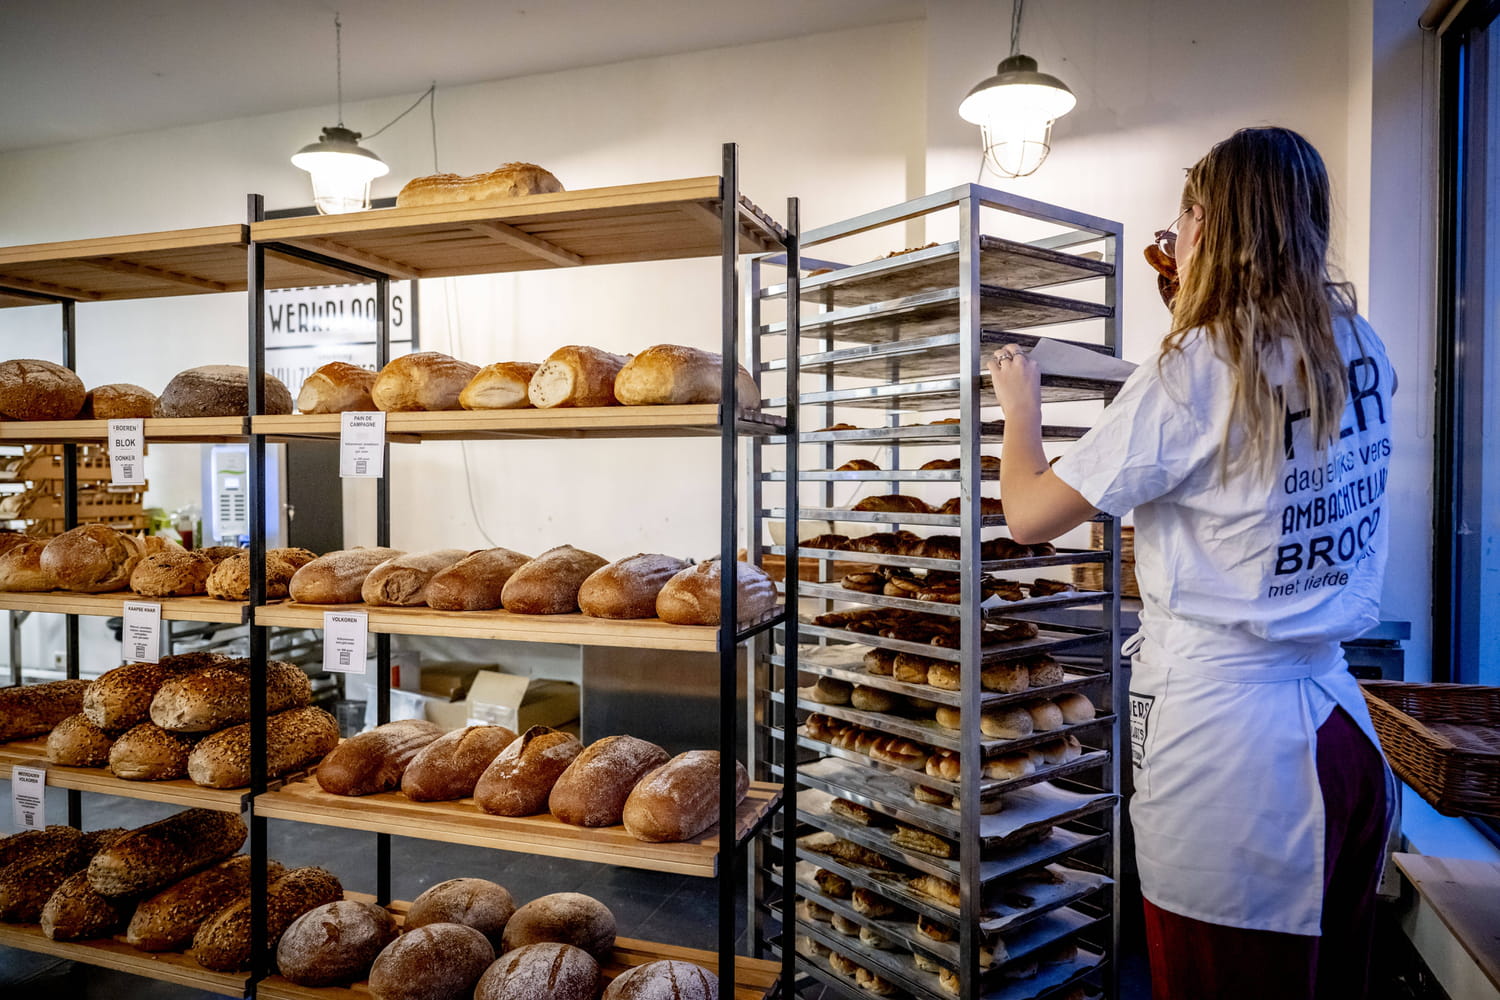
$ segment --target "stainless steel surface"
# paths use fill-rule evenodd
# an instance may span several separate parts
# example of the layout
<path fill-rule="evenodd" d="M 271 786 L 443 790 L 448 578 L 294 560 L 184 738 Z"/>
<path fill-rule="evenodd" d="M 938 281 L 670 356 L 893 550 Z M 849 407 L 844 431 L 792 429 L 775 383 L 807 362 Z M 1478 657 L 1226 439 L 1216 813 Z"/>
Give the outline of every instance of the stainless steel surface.
<path fill-rule="evenodd" d="M 958 573 L 962 565 L 962 560 L 919 557 L 859 552 L 849 550 L 813 548 L 804 545 L 799 547 L 799 557 L 840 562 L 854 562 L 889 566 L 934 569 Z M 985 572 L 1006 572 L 1105 562 L 1110 560 L 1109 553 L 1099 550 L 1080 550 L 1064 549 L 1051 556 L 1031 556 L 1007 560 L 985 560 L 979 566 Z M 785 554 L 783 546 L 769 546 L 766 551 L 776 554 Z"/>
<path fill-rule="evenodd" d="M 955 326 L 962 328 L 963 290 L 951 287 L 873 304 L 840 308 L 803 321 L 803 335 L 825 336 L 834 341 L 880 343 L 900 339 L 910 339 L 951 332 Z M 976 279 L 973 294 L 980 311 L 975 329 L 1012 330 L 1063 325 L 1110 316 L 1111 309 L 1101 304 L 1061 296 L 981 285 Z M 762 333 L 773 336 L 784 333 L 785 323 L 763 324 Z"/>
<path fill-rule="evenodd" d="M 1036 638 L 986 645 L 982 662 L 986 664 L 1029 656 L 1042 652 L 1052 653 L 1086 644 L 1096 643 L 1108 637 L 1108 633 L 1099 630 L 1073 629 L 1064 626 L 1050 627 L 1043 626 Z M 797 628 L 803 636 L 837 640 L 916 654 L 954 662 L 960 662 L 963 656 L 959 650 L 924 643 L 912 642 L 836 628 L 831 628 L 802 623 Z"/>
<path fill-rule="evenodd" d="M 922 381 L 840 388 L 802 394 L 801 402 L 805 405 L 825 403 L 843 407 L 872 408 L 913 412 L 945 411 L 963 407 L 962 379 L 932 379 Z M 1041 378 L 1041 396 L 1044 403 L 1077 402 L 1108 400 L 1118 393 L 1122 381 L 1043 374 Z M 991 398 L 979 404 L 987 410 L 998 406 Z M 773 406 L 784 405 L 783 399 L 771 398 L 766 403 Z"/>
<path fill-rule="evenodd" d="M 849 589 L 839 584 L 822 584 L 804 583 L 801 591 L 807 597 L 820 597 L 831 601 L 892 608 L 953 617 L 961 616 L 964 612 L 961 605 L 872 594 Z M 1069 590 L 1055 595 L 1011 601 L 1000 601 L 992 606 L 980 608 L 981 614 L 986 620 L 1023 614 L 1033 611 L 1079 605 L 1097 605 L 1103 596 L 1102 592 Z"/>
<path fill-rule="evenodd" d="M 846 508 L 801 506 L 797 512 L 799 520 L 814 520 L 860 522 L 897 525 L 904 524 L 954 528 L 958 526 L 960 515 L 942 514 L 900 513 L 876 511 L 857 511 Z M 984 527 L 997 527 L 1005 525 L 1003 515 L 989 515 L 983 517 L 982 522 Z M 769 517 L 785 517 L 784 508 L 772 508 L 766 512 Z"/>
<path fill-rule="evenodd" d="M 718 654 L 584 646 L 581 650 L 581 727 L 583 743 L 622 733 L 649 734 L 650 740 L 674 755 L 685 750 L 717 747 L 720 743 Z M 739 650 L 737 719 L 745 718 L 746 653 L 743 646 Z"/>
<path fill-rule="evenodd" d="M 894 381 L 949 375 L 957 368 L 962 342 L 958 333 L 948 333 L 912 340 L 902 340 L 871 344 L 861 344 L 801 357 L 801 367 L 804 372 L 846 377 L 858 377 Z M 978 334 L 984 350 L 1011 344 L 1030 349 L 1043 338 L 1023 333 L 985 329 Z M 1113 353 L 1103 344 L 1055 338 L 1057 342 L 1106 355 Z M 773 361 L 764 367 L 772 372 L 786 363 Z"/>
<path fill-rule="evenodd" d="M 960 444 L 960 427 L 957 423 L 933 422 L 842 430 L 819 429 L 800 433 L 800 437 L 804 444 L 812 443 L 853 445 L 862 444 L 877 446 L 950 446 Z M 1076 440 L 1089 431 L 1086 427 L 1044 424 L 1041 429 L 1044 441 Z M 1005 420 L 992 420 L 981 422 L 981 441 L 998 444 L 1003 438 Z M 823 463 L 822 468 L 832 468 L 831 451 Z M 769 443 L 780 443 L 780 438 L 772 437 Z"/>

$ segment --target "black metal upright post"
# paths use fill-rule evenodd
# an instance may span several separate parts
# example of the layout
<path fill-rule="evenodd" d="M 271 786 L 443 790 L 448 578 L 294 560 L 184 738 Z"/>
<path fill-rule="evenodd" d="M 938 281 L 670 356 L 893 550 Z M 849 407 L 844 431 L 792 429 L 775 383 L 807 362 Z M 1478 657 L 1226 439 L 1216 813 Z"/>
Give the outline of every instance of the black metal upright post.
<path fill-rule="evenodd" d="M 63 490 L 64 526 L 67 531 L 78 526 L 78 444 L 70 442 L 63 445 Z M 64 299 L 60 303 L 62 314 L 63 350 L 63 366 L 76 372 L 77 362 L 76 335 L 76 302 Z M 76 680 L 80 675 L 80 644 L 79 617 L 68 613 L 65 617 L 65 677 Z M 82 825 L 81 792 L 71 789 L 67 793 L 67 824 L 78 829 Z"/>
<path fill-rule="evenodd" d="M 375 279 L 376 322 L 375 339 L 377 368 L 383 369 L 390 359 L 389 279 L 383 275 Z M 390 721 L 390 693 L 391 637 L 387 632 L 376 635 L 377 725 Z M 376 481 L 377 503 L 377 546 L 390 546 L 390 450 L 388 440 L 383 446 L 383 475 Z M 386 905 L 392 900 L 391 871 L 391 835 L 380 832 L 377 836 L 377 904 Z M 413 279 L 411 285 L 415 296 L 417 281 Z"/>
<path fill-rule="evenodd" d="M 719 718 L 721 763 L 718 880 L 718 971 L 723 995 L 733 994 L 737 926 L 735 898 L 737 867 L 736 725 L 738 648 L 737 569 L 738 465 L 738 395 L 737 391 L 739 207 L 736 144 L 723 145 L 721 188 L 722 243 L 721 248 L 721 328 L 722 378 L 720 427 L 721 459 L 721 619 L 718 638 L 720 662 Z"/>
<path fill-rule="evenodd" d="M 798 645 L 796 633 L 800 578 L 799 523 L 798 518 L 800 469 L 798 407 L 800 392 L 800 204 L 797 198 L 787 199 L 785 380 L 786 414 L 784 465 L 786 472 L 785 494 L 784 571 L 785 596 L 782 693 L 782 811 L 781 996 L 787 1000 L 795 995 L 796 978 L 795 887 L 797 821 L 797 729 Z"/>
<path fill-rule="evenodd" d="M 268 845 L 267 820 L 255 813 L 255 798 L 268 790 L 266 745 L 268 630 L 256 622 L 256 613 L 266 599 L 266 436 L 252 433 L 249 438 L 249 534 L 250 552 L 249 623 L 251 690 L 250 721 L 250 759 L 251 763 L 250 818 L 251 887 L 250 894 L 252 962 L 251 983 L 257 982 L 269 973 L 269 943 L 266 939 Z M 247 261 L 248 351 L 248 411 L 251 421 L 265 409 L 265 368 L 264 247 L 251 240 L 248 245 Z M 248 195 L 247 213 L 249 225 L 264 219 L 264 196 Z"/>

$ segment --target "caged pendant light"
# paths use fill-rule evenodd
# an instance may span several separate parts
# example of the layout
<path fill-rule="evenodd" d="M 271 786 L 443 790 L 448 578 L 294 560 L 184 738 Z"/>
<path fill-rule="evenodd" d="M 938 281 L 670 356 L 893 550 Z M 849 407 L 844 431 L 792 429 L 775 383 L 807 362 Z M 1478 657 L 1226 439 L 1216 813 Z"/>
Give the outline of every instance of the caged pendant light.
<path fill-rule="evenodd" d="M 1050 133 L 1053 122 L 1073 109 L 1077 101 L 1070 89 L 1056 77 L 1039 72 L 1036 60 L 1019 53 L 1019 37 L 1024 0 L 1013 0 L 1013 8 L 1010 55 L 999 64 L 996 75 L 984 80 L 970 90 L 959 106 L 958 113 L 964 120 L 980 126 L 985 157 L 994 170 L 1006 177 L 1015 178 L 1029 175 L 1038 169 L 1050 151 Z"/>
<path fill-rule="evenodd" d="M 370 182 L 388 173 L 390 168 L 374 153 L 358 145 L 361 134 L 345 127 L 342 117 L 341 40 L 341 21 L 336 13 L 336 76 L 338 92 L 338 125 L 324 127 L 319 140 L 300 149 L 290 158 L 293 165 L 311 174 L 315 206 L 322 215 L 368 210 Z"/>

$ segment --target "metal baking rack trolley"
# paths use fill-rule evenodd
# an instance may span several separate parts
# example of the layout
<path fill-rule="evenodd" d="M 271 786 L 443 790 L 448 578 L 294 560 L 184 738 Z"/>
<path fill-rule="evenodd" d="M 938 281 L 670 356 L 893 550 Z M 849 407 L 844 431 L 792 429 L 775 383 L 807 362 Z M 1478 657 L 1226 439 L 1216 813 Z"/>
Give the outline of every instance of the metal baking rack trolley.
<path fill-rule="evenodd" d="M 1021 546 L 1008 539 L 998 495 L 998 445 L 1005 431 L 984 367 L 987 353 L 1008 342 L 1029 350 L 1046 337 L 1115 358 L 1120 346 L 1119 224 L 994 190 L 967 184 L 803 234 L 800 260 L 767 254 L 752 263 L 751 312 L 763 378 L 790 368 L 787 396 L 799 399 L 798 462 L 758 472 L 755 486 L 796 480 L 796 508 L 755 497 L 756 510 L 771 522 L 787 516 L 801 528 L 765 545 L 801 583 L 801 614 L 776 645 L 763 685 L 774 710 L 760 720 L 767 777 L 782 780 L 792 822 L 760 839 L 757 944 L 783 958 L 785 975 L 843 996 L 980 997 L 986 1000 L 1114 995 L 1118 905 L 1117 576 L 1118 521 L 1103 518 L 1103 549 L 1088 548 L 1086 527 L 1051 546 Z M 1056 369 L 1043 377 L 1047 448 L 1060 454 L 1122 382 Z M 862 263 L 878 247 L 901 247 L 917 226 L 957 236 Z M 1099 564 L 1106 590 L 1079 591 L 1068 580 L 1073 566 Z M 801 344 L 773 353 L 772 343 L 800 322 Z"/>

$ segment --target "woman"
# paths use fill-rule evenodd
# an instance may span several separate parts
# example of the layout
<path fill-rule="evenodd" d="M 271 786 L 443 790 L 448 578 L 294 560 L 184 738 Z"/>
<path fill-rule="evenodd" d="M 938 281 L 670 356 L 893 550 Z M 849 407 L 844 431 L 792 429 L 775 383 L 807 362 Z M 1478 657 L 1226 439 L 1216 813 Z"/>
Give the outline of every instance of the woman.
<path fill-rule="evenodd" d="M 1134 655 L 1128 713 L 1136 791 L 1129 811 L 1135 830 L 1156 998 L 1364 997 L 1375 900 L 1393 792 L 1359 689 L 1346 668 L 1339 643 L 1367 631 L 1377 620 L 1390 518 L 1384 498 L 1394 377 L 1379 339 L 1355 311 L 1352 291 L 1328 275 L 1329 185 L 1321 157 L 1299 134 L 1280 128 L 1244 129 L 1214 148 L 1188 172 L 1175 247 L 1180 287 L 1160 353 L 1136 370 L 1096 425 L 1050 469 L 1042 449 L 1038 368 L 1010 345 L 988 363 L 1005 422 L 1001 489 L 1012 535 L 1026 544 L 1054 538 L 1099 512 L 1134 515 L 1142 631 L 1124 650 Z"/>

